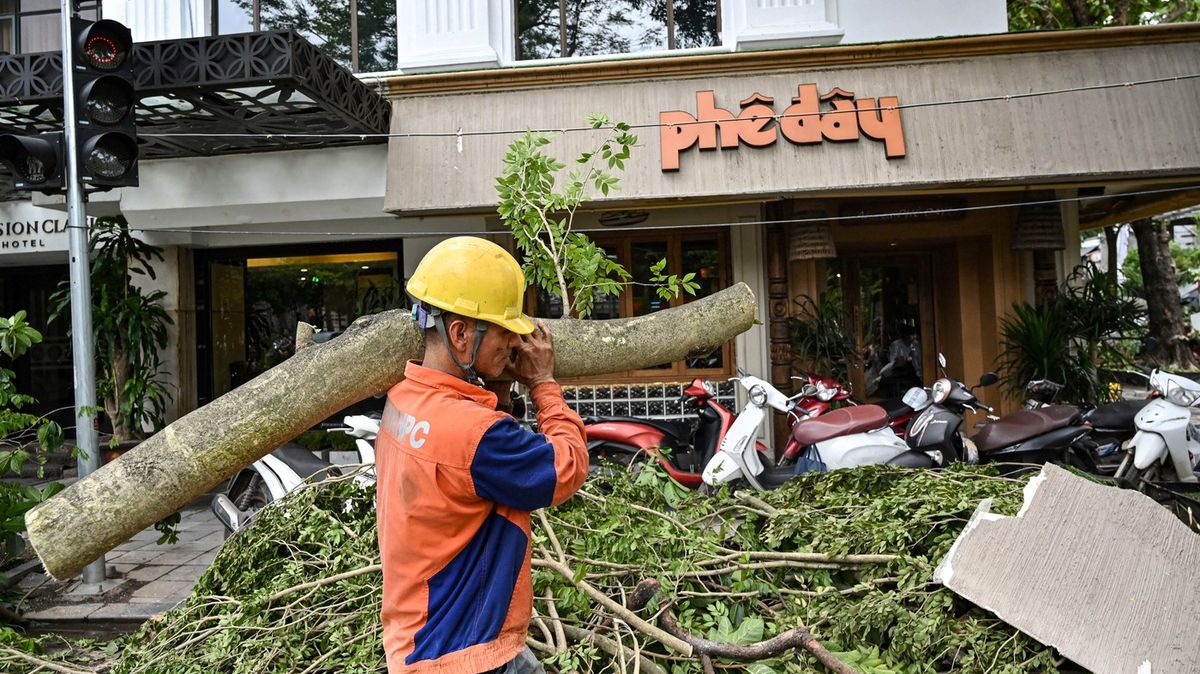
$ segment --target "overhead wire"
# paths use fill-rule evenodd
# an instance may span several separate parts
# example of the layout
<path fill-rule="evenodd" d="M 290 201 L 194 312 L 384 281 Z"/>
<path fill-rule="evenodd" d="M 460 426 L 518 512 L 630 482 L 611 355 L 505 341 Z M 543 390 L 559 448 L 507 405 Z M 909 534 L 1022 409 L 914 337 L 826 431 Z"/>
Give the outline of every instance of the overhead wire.
<path fill-rule="evenodd" d="M 676 224 L 619 226 L 579 227 L 572 228 L 573 232 L 590 233 L 624 231 L 653 231 L 686 228 L 722 228 L 764 225 L 822 223 L 846 221 L 885 220 L 896 218 L 914 218 L 1038 205 L 1051 205 L 1192 191 L 1200 191 L 1200 183 L 1191 185 L 1099 195 L 1081 195 L 1048 199 L 911 210 L 900 210 L 889 212 L 774 219 L 739 220 L 730 222 L 704 223 L 691 222 Z M 379 231 L 228 230 L 213 226 L 201 227 L 168 227 L 162 228 L 130 227 L 131 231 L 150 233 L 175 233 L 295 236 L 420 238 L 453 235 L 490 235 L 503 234 L 505 230 L 443 230 L 390 232 Z"/>
<path fill-rule="evenodd" d="M 567 133 L 613 129 L 613 124 L 597 126 L 579 126 L 514 129 L 391 132 L 387 133 L 304 133 L 282 132 L 228 133 L 139 133 L 140 136 L 159 138 L 284 138 L 369 139 L 413 138 L 454 138 L 478 136 L 519 135 L 529 132 L 538 133 Z M 1139 86 L 1200 79 L 1200 73 L 1186 74 L 1130 81 L 1104 83 L 1030 92 L 1022 92 L 974 97 L 857 108 L 856 112 L 870 112 L 937 107 L 975 103 L 998 102 L 1110 89 L 1129 88 Z M 720 123 L 713 120 L 696 120 L 680 122 L 646 122 L 625 124 L 630 129 L 643 129 Z M 834 110 L 796 113 L 781 113 L 771 116 L 776 120 L 817 116 L 839 112 Z M 722 120 L 726 123 L 737 120 Z"/>

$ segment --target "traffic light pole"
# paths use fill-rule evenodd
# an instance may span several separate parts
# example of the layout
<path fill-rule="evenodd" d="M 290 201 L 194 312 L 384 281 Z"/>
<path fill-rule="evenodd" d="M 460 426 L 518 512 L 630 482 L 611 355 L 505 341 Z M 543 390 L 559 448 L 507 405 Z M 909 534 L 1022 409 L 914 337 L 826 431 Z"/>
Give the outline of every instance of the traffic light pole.
<path fill-rule="evenodd" d="M 61 0 L 64 132 L 65 181 L 67 193 L 72 351 L 74 368 L 76 444 L 79 451 L 78 474 L 80 478 L 100 468 L 97 431 L 94 426 L 96 398 L 96 389 L 89 260 L 89 242 L 78 155 L 74 148 L 77 131 L 77 113 L 75 109 L 73 92 L 74 48 L 71 24 L 73 0 Z M 105 556 L 101 556 L 83 569 L 83 583 L 99 586 L 106 578 Z"/>

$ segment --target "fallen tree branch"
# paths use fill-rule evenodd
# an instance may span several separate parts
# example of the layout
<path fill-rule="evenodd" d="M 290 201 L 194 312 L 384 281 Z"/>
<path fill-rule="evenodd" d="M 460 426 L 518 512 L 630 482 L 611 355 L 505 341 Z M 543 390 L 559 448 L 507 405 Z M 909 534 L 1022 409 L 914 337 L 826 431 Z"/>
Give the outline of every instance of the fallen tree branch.
<path fill-rule="evenodd" d="M 44 668 L 62 674 L 96 674 L 95 670 L 79 670 L 60 665 L 8 647 L 0 647 L 0 652 L 24 661 L 41 668 Z"/>
<path fill-rule="evenodd" d="M 552 569 L 573 585 L 590 596 L 594 600 L 615 615 L 645 634 L 653 638 L 672 650 L 689 657 L 694 649 L 689 643 L 670 634 L 644 620 L 584 580 L 576 581 L 572 569 L 551 559 L 534 558 L 531 565 Z"/>
<path fill-rule="evenodd" d="M 733 551 L 728 554 L 699 562 L 697 566 L 710 566 L 744 558 L 749 560 L 770 561 L 782 561 L 803 563 L 807 562 L 816 563 L 857 565 L 864 564 L 886 564 L 898 559 L 898 555 L 876 554 L 868 554 L 835 556 L 822 553 L 761 551 Z"/>
<path fill-rule="evenodd" d="M 767 513 L 768 517 L 773 517 L 778 514 L 779 510 L 757 497 L 747 492 L 738 490 L 734 492 L 734 496 L 746 502 Z"/>
<path fill-rule="evenodd" d="M 623 651 L 629 657 L 628 649 L 612 640 L 588 630 L 565 624 L 562 627 L 568 637 L 577 642 L 593 643 L 600 649 L 615 659 L 619 659 Z M 663 669 L 646 656 L 638 654 L 636 658 L 640 668 L 647 674 L 666 674 Z"/>
<path fill-rule="evenodd" d="M 51 577 L 63 581 L 80 572 L 88 563 L 180 508 L 248 465 L 335 412 L 388 389 L 403 378 L 406 359 L 421 357 L 424 337 L 406 311 L 392 310 L 359 318 L 335 340 L 309 346 L 255 378 L 168 425 L 117 460 L 107 464 L 26 513 L 25 519 L 30 542 Z M 607 320 L 548 320 L 554 347 L 554 374 L 561 379 L 631 370 L 682 360 L 693 352 L 708 352 L 753 326 L 758 307 L 750 287 L 741 283 L 708 296 L 644 316 Z"/>
<path fill-rule="evenodd" d="M 828 669 L 836 674 L 856 674 L 856 670 L 836 657 L 816 640 L 806 627 L 797 627 L 780 634 L 771 639 L 752 644 L 733 644 L 713 641 L 694 636 L 679 626 L 668 607 L 660 613 L 659 617 L 666 631 L 691 645 L 707 672 L 711 667 L 711 660 L 705 661 L 714 657 L 742 661 L 754 661 L 766 659 L 796 648 L 802 648 L 812 654 Z M 661 587 L 656 579 L 646 579 L 638 587 L 646 592 L 652 591 L 656 593 Z"/>
<path fill-rule="evenodd" d="M 267 603 L 272 603 L 281 598 L 300 591 L 327 585 L 358 576 L 381 571 L 382 567 L 379 563 L 371 565 L 325 578 L 318 580 L 304 583 L 281 590 L 268 597 Z"/>
<path fill-rule="evenodd" d="M 766 659 L 797 648 L 802 648 L 816 657 L 821 664 L 836 674 L 857 674 L 856 670 L 836 657 L 816 640 L 805 627 L 797 627 L 780 634 L 771 639 L 752 644 L 732 644 L 707 640 L 693 635 L 682 629 L 669 611 L 664 611 L 659 617 L 667 631 L 691 644 L 697 653 L 703 656 L 722 658 L 743 661 L 754 661 Z"/>

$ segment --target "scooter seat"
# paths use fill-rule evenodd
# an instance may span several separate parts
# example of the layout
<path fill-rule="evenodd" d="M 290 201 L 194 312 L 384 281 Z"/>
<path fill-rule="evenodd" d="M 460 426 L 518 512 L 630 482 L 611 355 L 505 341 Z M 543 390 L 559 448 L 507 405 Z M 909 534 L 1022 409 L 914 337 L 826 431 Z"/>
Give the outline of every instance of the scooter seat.
<path fill-rule="evenodd" d="M 1090 412 L 1085 417 L 1096 429 L 1133 429 L 1135 416 L 1152 401 L 1148 400 L 1128 400 L 1101 405 Z"/>
<path fill-rule="evenodd" d="M 664 433 L 668 440 L 673 439 L 678 442 L 670 444 L 690 444 L 694 431 L 694 426 L 687 422 L 683 421 L 623 416 L 589 416 L 582 419 L 585 426 L 608 422 L 620 422 L 633 423 L 652 427 Z"/>
<path fill-rule="evenodd" d="M 882 407 L 875 405 L 860 405 L 835 410 L 819 416 L 801 421 L 794 426 L 792 433 L 795 440 L 802 446 L 808 446 L 834 437 L 873 430 L 886 426 L 889 417 Z"/>
<path fill-rule="evenodd" d="M 300 478 L 307 478 L 321 471 L 328 471 L 333 474 L 341 474 L 339 470 L 330 463 L 319 458 L 310 450 L 303 446 L 293 443 L 287 443 L 272 451 L 272 455 L 292 468 Z"/>
<path fill-rule="evenodd" d="M 1082 415 L 1077 408 L 1067 405 L 1054 405 L 1037 409 L 1019 411 L 1004 417 L 984 427 L 973 439 L 979 451 L 985 453 L 1003 448 L 1078 422 Z"/>

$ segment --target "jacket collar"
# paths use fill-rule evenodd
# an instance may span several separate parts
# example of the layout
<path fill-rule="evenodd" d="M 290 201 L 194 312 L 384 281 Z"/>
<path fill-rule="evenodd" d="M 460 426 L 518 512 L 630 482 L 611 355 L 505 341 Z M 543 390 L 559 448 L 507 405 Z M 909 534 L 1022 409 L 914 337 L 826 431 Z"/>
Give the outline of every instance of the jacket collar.
<path fill-rule="evenodd" d="M 469 399 L 494 410 L 498 402 L 497 396 L 492 392 L 447 373 L 423 366 L 419 360 L 408 360 L 405 369 L 405 377 L 414 382 L 429 387 L 448 391 L 463 398 Z"/>

